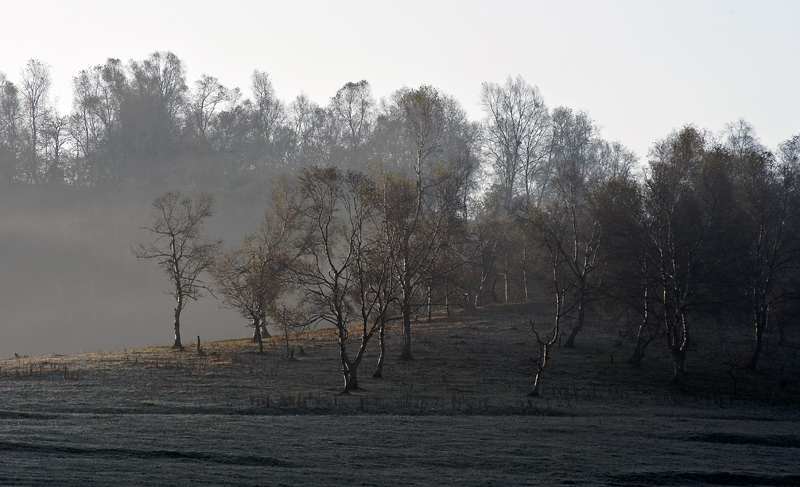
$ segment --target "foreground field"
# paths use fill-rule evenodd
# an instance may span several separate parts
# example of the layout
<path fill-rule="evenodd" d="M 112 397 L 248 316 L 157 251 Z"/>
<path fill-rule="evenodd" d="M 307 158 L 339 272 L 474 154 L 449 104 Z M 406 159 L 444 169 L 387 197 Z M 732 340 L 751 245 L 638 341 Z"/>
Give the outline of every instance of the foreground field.
<path fill-rule="evenodd" d="M 0 441 L 0 481 L 5 485 L 491 485 L 672 485 L 676 484 L 755 485 L 799 485 L 800 467 L 796 464 L 800 447 L 796 418 L 784 421 L 749 410 L 712 415 L 690 408 L 657 408 L 628 412 L 579 413 L 567 416 L 416 416 L 370 415 L 254 416 L 205 414 L 85 414 L 5 416 Z"/>
<path fill-rule="evenodd" d="M 247 339 L 203 344 L 204 356 L 161 348 L 0 360 L 0 485 L 12 485 L 528 485 L 800 485 L 800 412 L 797 407 L 797 376 L 791 350 L 772 351 L 773 372 L 756 375 L 738 374 L 736 398 L 723 363 L 706 354 L 690 365 L 696 369 L 689 393 L 678 393 L 669 384 L 669 362 L 656 352 L 640 370 L 624 364 L 628 345 L 617 341 L 612 330 L 589 329 L 576 349 L 556 349 L 539 398 L 525 397 L 531 385 L 533 343 L 527 324 L 528 308 L 502 307 L 416 324 L 414 362 L 388 361 L 382 380 L 371 379 L 374 355 L 362 367 L 361 392 L 342 396 L 335 345 L 330 331 L 320 330 L 292 338 L 298 360 L 287 360 L 283 341 L 271 338 L 262 356 Z"/>

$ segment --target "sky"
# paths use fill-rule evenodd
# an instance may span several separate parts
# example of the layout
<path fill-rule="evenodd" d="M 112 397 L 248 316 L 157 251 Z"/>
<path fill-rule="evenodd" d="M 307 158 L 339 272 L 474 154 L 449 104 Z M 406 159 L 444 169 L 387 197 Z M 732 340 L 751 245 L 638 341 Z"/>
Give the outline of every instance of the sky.
<path fill-rule="evenodd" d="M 123 61 L 142 60 L 155 51 L 172 51 L 185 63 L 189 86 L 203 74 L 215 76 L 227 87 L 239 87 L 249 97 L 250 76 L 255 68 L 269 73 L 279 97 L 288 103 L 302 92 L 323 106 L 345 82 L 367 79 L 378 99 L 404 86 L 431 85 L 459 100 L 472 119 L 481 120 L 480 94 L 482 82 L 504 83 L 507 77 L 519 75 L 539 89 L 549 107 L 563 106 L 585 111 L 601 126 L 603 138 L 620 141 L 644 160 L 651 145 L 688 123 L 717 133 L 741 117 L 750 122 L 768 149 L 800 132 L 800 2 L 792 0 L 725 1 L 651 0 L 540 1 L 412 0 L 263 1 L 139 0 L 4 1 L 0 23 L 0 69 L 14 82 L 28 59 L 35 58 L 51 66 L 52 94 L 63 113 L 71 110 L 71 80 L 79 71 L 114 57 Z"/>

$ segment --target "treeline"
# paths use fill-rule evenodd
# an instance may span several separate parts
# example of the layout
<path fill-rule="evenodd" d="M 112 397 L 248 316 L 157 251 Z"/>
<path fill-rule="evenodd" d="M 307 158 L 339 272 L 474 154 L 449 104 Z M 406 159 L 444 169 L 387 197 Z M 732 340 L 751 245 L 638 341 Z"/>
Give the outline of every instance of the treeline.
<path fill-rule="evenodd" d="M 381 101 L 376 100 L 367 81 L 347 83 L 332 96 L 327 106 L 320 106 L 301 94 L 288 104 L 277 97 L 268 73 L 256 70 L 252 74 L 249 98 L 238 88 L 225 87 L 213 76 L 205 75 L 191 84 L 187 81 L 183 62 L 172 52 L 156 52 L 143 60 L 124 63 L 117 59 L 81 71 L 72 80 L 72 112 L 59 114 L 50 95 L 51 79 L 47 64 L 33 59 L 21 70 L 17 83 L 0 72 L 0 180 L 33 184 L 110 185 L 133 179 L 148 182 L 177 181 L 220 185 L 267 179 L 277 171 L 295 170 L 315 164 L 360 170 L 379 161 L 385 168 L 409 170 L 413 146 L 404 138 L 398 100 L 412 90 L 404 87 Z M 421 87 L 441 97 L 443 122 L 449 126 L 448 144 L 465 143 L 464 155 L 477 168 L 486 157 L 509 159 L 496 165 L 497 179 L 510 190 L 535 191 L 527 182 L 546 179 L 557 153 L 572 152 L 606 158 L 609 164 L 632 164 L 636 157 L 619 144 L 600 141 L 597 127 L 585 113 L 574 113 L 566 108 L 548 109 L 537 89 L 516 78 L 503 87 L 489 83 L 484 86 L 483 101 L 487 111 L 501 118 L 506 109 L 510 118 L 486 126 L 468 120 L 458 101 L 430 87 Z M 497 144 L 482 142 L 511 136 L 520 138 L 512 154 L 502 155 Z"/>
<path fill-rule="evenodd" d="M 17 184 L 113 185 L 132 180 L 221 191 L 242 185 L 264 186 L 273 180 L 270 204 L 260 228 L 239 245 L 203 261 L 225 303 L 250 320 L 258 336 L 265 319 L 284 330 L 324 320 L 338 332 L 345 388 L 358 389 L 358 369 L 365 349 L 374 335 L 382 352 L 387 322 L 401 322 L 404 359 L 412 359 L 411 322 L 436 308 L 472 307 L 494 302 L 521 302 L 541 298 L 552 300 L 555 318 L 540 337 L 540 368 L 559 330 L 568 331 L 566 346 L 573 346 L 589 315 L 613 309 L 629 310 L 637 343 L 630 362 L 640 364 L 650 343 L 664 343 L 674 359 L 676 382 L 682 386 L 687 354 L 696 332 L 731 322 L 746 328 L 752 339 L 745 366 L 757 369 L 766 330 L 772 326 L 781 336 L 795 318 L 800 288 L 800 202 L 797 179 L 800 156 L 800 134 L 769 152 L 744 120 L 729 125 L 717 136 L 689 125 L 655 143 L 644 168 L 624 145 L 603 139 L 589 115 L 564 107 L 548 108 L 538 89 L 520 78 L 482 85 L 483 121 L 470 121 L 458 101 L 430 86 L 402 89 L 377 102 L 367 81 L 344 84 L 323 108 L 301 95 L 288 104 L 278 99 L 266 72 L 253 71 L 251 99 L 205 75 L 189 89 L 181 60 L 172 53 L 155 53 L 143 61 L 113 61 L 81 72 L 73 79 L 73 113 L 60 116 L 48 100 L 49 74 L 45 65 L 33 60 L 24 68 L 18 85 L 0 76 L 0 179 Z M 170 192 L 158 200 L 152 228 L 162 238 L 160 223 L 181 223 L 181 211 L 211 214 L 212 198 L 193 201 Z M 168 264 L 176 291 L 176 345 L 180 345 L 179 310 L 205 286 L 197 267 L 190 267 L 195 295 L 181 295 L 182 280 Z M 161 258 L 158 238 L 139 255 Z M 216 254 L 218 245 L 200 240 L 198 245 Z M 185 250 L 200 231 L 194 226 Z"/>
<path fill-rule="evenodd" d="M 778 331 L 781 342 L 800 311 L 800 169 L 797 158 L 777 158 L 753 145 L 738 148 L 711 144 L 698 129 L 689 126 L 659 142 L 643 175 L 614 171 L 596 161 L 563 156 L 555 164 L 546 195 L 540 202 L 521 191 L 509 195 L 499 184 L 486 194 L 474 216 L 465 198 L 469 182 L 458 157 L 435 157 L 436 165 L 426 164 L 427 147 L 437 147 L 436 98 L 415 93 L 403 99 L 407 127 L 418 128 L 415 171 L 410 175 L 383 170 L 366 172 L 318 166 L 303 169 L 298 177 L 281 181 L 275 189 L 260 230 L 215 263 L 213 273 L 224 302 L 252 321 L 256 334 L 265 315 L 280 329 L 288 330 L 318 319 L 337 330 L 345 389 L 358 389 L 358 368 L 370 339 L 377 334 L 380 357 L 374 376 L 381 377 L 386 324 L 396 319 L 402 323 L 402 359 L 412 359 L 411 321 L 431 314 L 433 307 L 472 307 L 491 302 L 524 301 L 543 297 L 551 300 L 555 316 L 542 337 L 532 322 L 541 349 L 533 394 L 538 393 L 538 378 L 561 327 L 569 333 L 564 346 L 573 347 L 590 314 L 606 320 L 613 310 L 625 309 L 637 344 L 628 362 L 639 367 L 651 342 L 663 343 L 673 358 L 675 382 L 684 388 L 687 355 L 697 332 L 727 333 L 725 323 L 744 330 L 751 337 L 749 350 L 727 350 L 735 367 L 756 371 L 769 327 Z"/>

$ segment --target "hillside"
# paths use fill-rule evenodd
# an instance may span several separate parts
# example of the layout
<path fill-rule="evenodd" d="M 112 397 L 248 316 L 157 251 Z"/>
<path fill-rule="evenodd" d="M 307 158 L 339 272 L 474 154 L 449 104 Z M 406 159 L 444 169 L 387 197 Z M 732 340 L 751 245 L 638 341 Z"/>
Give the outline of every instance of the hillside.
<path fill-rule="evenodd" d="M 680 393 L 670 382 L 671 364 L 662 344 L 652 343 L 641 369 L 626 364 L 633 345 L 621 339 L 616 325 L 590 324 L 579 337 L 576 349 L 555 348 L 543 377 L 542 397 L 534 401 L 525 396 L 531 390 L 535 342 L 528 319 L 537 315 L 537 305 L 507 305 L 460 312 L 450 318 L 438 314 L 431 323 L 417 322 L 414 329 L 414 362 L 397 361 L 395 329 L 387 331 L 388 357 L 383 379 L 371 379 L 377 357 L 377 337 L 371 341 L 359 374 L 361 390 L 349 397 L 341 395 L 342 380 L 335 337 L 331 330 L 321 329 L 291 336 L 289 344 L 297 350 L 293 360 L 286 360 L 286 343 L 281 335 L 265 340 L 265 354 L 247 339 L 203 342 L 204 356 L 198 356 L 192 343 L 183 353 L 156 346 L 139 349 L 0 359 L 0 374 L 5 388 L 24 384 L 31 395 L 28 400 L 7 393 L 3 409 L 98 411 L 136 411 L 143 406 L 171 412 L 214 410 L 229 412 L 273 413 L 286 410 L 326 412 L 359 411 L 385 413 L 445 414 L 462 413 L 525 414 L 542 407 L 568 407 L 574 402 L 696 402 L 706 404 L 722 404 L 743 400 L 774 404 L 800 404 L 800 380 L 797 376 L 800 352 L 796 346 L 772 344 L 760 374 L 731 369 L 730 360 L 715 343 L 698 344 L 689 356 L 689 390 Z M 70 391 L 76 389 L 99 395 L 97 401 L 72 402 Z M 48 401 L 52 395 L 60 396 L 60 405 Z M 545 323 L 546 315 L 538 314 L 538 322 Z M 109 387 L 115 387 L 114 394 L 106 394 Z M 350 341 L 351 355 L 357 343 Z"/>

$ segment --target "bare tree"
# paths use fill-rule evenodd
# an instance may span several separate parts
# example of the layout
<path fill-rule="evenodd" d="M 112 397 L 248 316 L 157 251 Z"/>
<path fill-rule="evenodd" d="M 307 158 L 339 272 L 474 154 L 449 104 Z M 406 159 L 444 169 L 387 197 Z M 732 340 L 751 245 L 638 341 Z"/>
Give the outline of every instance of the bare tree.
<path fill-rule="evenodd" d="M 793 170 L 796 170 L 800 168 L 800 134 L 796 134 L 789 139 L 779 144 L 778 151 L 778 158 L 781 164 Z"/>
<path fill-rule="evenodd" d="M 291 198 L 290 188 L 278 188 L 277 184 L 286 183 L 286 178 L 279 178 L 271 194 L 271 204 L 266 212 L 259 232 L 245 238 L 241 247 L 223 253 L 217 260 L 212 270 L 216 283 L 216 288 L 222 297 L 224 306 L 238 311 L 243 318 L 250 320 L 250 326 L 254 329 L 253 341 L 259 344 L 259 351 L 263 352 L 262 338 L 266 329 L 265 319 L 269 317 L 288 334 L 288 329 L 296 328 L 301 315 L 296 309 L 290 308 L 280 301 L 294 293 L 297 287 L 289 277 L 289 270 L 293 256 L 293 239 L 296 235 L 298 221 L 295 215 L 288 213 L 295 210 L 285 205 L 287 197 Z"/>
<path fill-rule="evenodd" d="M 34 183 L 40 182 L 41 172 L 39 150 L 44 123 L 51 109 L 49 105 L 48 98 L 51 80 L 48 66 L 37 60 L 31 58 L 23 70 L 21 87 L 22 101 L 24 109 L 27 138 L 27 152 L 28 166 L 26 171 L 28 181 Z"/>
<path fill-rule="evenodd" d="M 485 137 L 485 148 L 491 159 L 497 182 L 504 190 L 503 204 L 506 209 L 510 209 L 512 199 L 521 189 L 527 199 L 540 203 L 543 185 L 547 180 L 541 176 L 548 159 L 550 132 L 550 115 L 538 88 L 530 85 L 520 77 L 513 79 L 509 77 L 503 86 L 492 83 L 484 83 L 482 87 L 481 103 L 486 114 L 484 125 Z"/>
<path fill-rule="evenodd" d="M 330 113 L 311 100 L 302 92 L 289 104 L 287 112 L 287 121 L 293 135 L 292 152 L 289 163 L 292 167 L 299 168 L 314 165 L 324 166 L 333 165 L 333 157 L 334 147 L 338 142 L 337 134 L 333 134 Z"/>
<path fill-rule="evenodd" d="M 339 89 L 336 94 L 331 100 L 331 111 L 343 131 L 343 136 L 348 148 L 349 167 L 361 169 L 361 148 L 365 142 L 371 125 L 375 103 L 369 84 L 365 79 L 355 83 L 349 82 Z"/>
<path fill-rule="evenodd" d="M 637 324 L 632 321 L 626 324 L 635 330 L 619 330 L 622 336 L 635 338 L 636 344 L 628 363 L 636 367 L 640 366 L 650 343 L 662 335 L 654 310 L 657 302 L 656 281 L 649 271 L 654 266 L 650 263 L 647 249 L 649 244 L 647 219 L 644 209 L 643 188 L 638 182 L 629 177 L 622 176 L 605 181 L 595 192 L 594 204 L 592 211 L 603 227 L 604 238 L 603 253 L 601 257 L 604 267 L 603 285 L 600 290 L 602 297 L 612 302 L 620 303 L 624 307 L 642 318 Z"/>
<path fill-rule="evenodd" d="M 435 219 L 426 222 L 428 216 L 424 196 L 429 185 L 426 179 L 428 158 L 442 150 L 444 129 L 444 102 L 437 89 L 429 86 L 423 86 L 418 89 L 402 89 L 395 94 L 396 111 L 400 116 L 407 137 L 413 148 L 413 161 L 415 190 L 411 190 L 401 176 L 385 176 L 380 183 L 381 198 L 385 220 L 384 229 L 387 241 L 397 242 L 398 257 L 395 273 L 400 286 L 401 313 L 403 317 L 403 350 L 400 357 L 405 360 L 413 359 L 411 348 L 411 330 L 412 300 L 417 288 L 435 261 L 436 250 L 441 228 Z"/>
<path fill-rule="evenodd" d="M 444 106 L 441 94 L 433 87 L 424 85 L 417 89 L 402 89 L 396 93 L 395 98 L 409 139 L 412 143 L 414 148 L 413 168 L 416 177 L 418 197 L 421 201 L 423 189 L 423 177 L 426 171 L 426 163 L 430 156 L 442 149 L 442 139 L 444 131 Z"/>
<path fill-rule="evenodd" d="M 120 160 L 119 146 L 120 124 L 120 111 L 128 84 L 127 76 L 119 60 L 109 59 L 106 64 L 83 70 L 73 79 L 73 110 L 69 122 L 69 133 L 74 145 L 76 170 L 76 180 L 80 183 L 92 185 L 97 183 L 116 180 L 120 175 L 120 168 L 117 164 Z"/>
<path fill-rule="evenodd" d="M 800 202 L 796 167 L 776 163 L 769 153 L 745 152 L 736 158 L 734 178 L 738 191 L 738 205 L 740 209 L 734 225 L 740 250 L 737 261 L 741 266 L 737 271 L 741 301 L 748 303 L 747 315 L 753 331 L 754 341 L 753 350 L 746 367 L 753 371 L 757 370 L 771 309 L 789 300 L 793 293 L 787 285 L 787 276 L 796 268 L 800 249 L 798 238 L 800 231 Z"/>
<path fill-rule="evenodd" d="M 120 162 L 123 176 L 142 178 L 146 180 L 159 180 L 177 168 L 179 159 L 177 155 L 181 149 L 179 142 L 184 123 L 187 86 L 185 80 L 185 70 L 180 59 L 171 52 L 155 52 L 143 61 L 131 61 L 126 71 L 114 63 L 107 66 L 103 74 L 120 95 L 119 116 L 119 130 L 113 132 L 112 149 Z"/>
<path fill-rule="evenodd" d="M 348 179 L 338 168 L 332 167 L 325 168 L 313 167 L 308 169 L 303 169 L 298 179 L 298 199 L 296 203 L 301 223 L 297 249 L 298 258 L 292 263 L 292 272 L 303 291 L 305 300 L 315 303 L 319 310 L 318 319 L 332 326 L 337 337 L 345 392 L 358 389 L 358 368 L 361 352 L 354 361 L 349 357 L 347 348 L 350 336 L 348 325 L 360 304 L 352 299 L 358 282 L 356 264 L 364 250 L 365 242 L 361 224 L 368 207 L 358 203 L 358 199 L 350 200 L 352 194 Z"/>
<path fill-rule="evenodd" d="M 278 329 L 282 332 L 286 349 L 286 357 L 289 361 L 294 359 L 295 348 L 291 343 L 290 336 L 300 333 L 313 326 L 318 319 L 319 313 L 306 303 L 301 303 L 297 306 L 290 306 L 285 303 L 281 303 L 271 309 L 269 315 Z"/>
<path fill-rule="evenodd" d="M 21 107 L 18 88 L 11 81 L 7 80 L 4 74 L 0 72 L 0 177 L 9 180 L 18 177 L 18 166 L 19 146 L 22 128 Z"/>
<path fill-rule="evenodd" d="M 551 348 L 557 341 L 561 323 L 567 316 L 570 311 L 565 305 L 565 299 L 566 289 L 560 286 L 559 269 L 559 263 L 560 257 L 556 254 L 551 253 L 553 273 L 553 279 L 556 301 L 554 324 L 544 339 L 540 335 L 536 330 L 536 326 L 533 320 L 529 320 L 531 329 L 535 336 L 537 342 L 538 354 L 535 359 L 536 367 L 534 374 L 534 383 L 529 396 L 538 397 L 541 380 L 542 375 L 547 365 Z"/>
<path fill-rule="evenodd" d="M 565 344 L 566 347 L 573 347 L 577 335 L 584 326 L 587 306 L 592 298 L 592 277 L 598 269 L 599 261 L 599 250 L 602 240 L 602 226 L 589 210 L 588 197 L 589 188 L 586 179 L 581 175 L 579 166 L 570 159 L 566 159 L 559 166 L 559 175 L 553 181 L 556 192 L 555 198 L 540 209 L 529 204 L 525 218 L 535 230 L 534 234 L 552 256 L 553 261 L 569 275 L 571 279 L 563 279 L 561 286 L 567 289 L 570 303 L 566 308 L 577 312 L 576 320 Z"/>
<path fill-rule="evenodd" d="M 749 122 L 742 118 L 737 121 L 727 124 L 723 133 L 724 139 L 724 145 L 735 157 L 740 158 L 749 153 L 766 151 L 761 144 L 756 134 L 755 129 Z"/>
<path fill-rule="evenodd" d="M 133 79 L 133 87 L 142 94 L 146 94 L 155 98 L 166 112 L 171 121 L 176 122 L 185 103 L 185 96 L 188 89 L 185 80 L 185 68 L 181 60 L 172 52 L 163 52 L 155 51 L 148 58 L 141 62 L 133 61 L 129 64 Z"/>
<path fill-rule="evenodd" d="M 213 293 L 212 289 L 201 279 L 201 274 L 211 268 L 221 245 L 220 240 L 209 240 L 203 237 L 201 232 L 203 223 L 213 214 L 214 197 L 209 194 L 201 194 L 194 200 L 176 191 L 172 191 L 156 198 L 153 202 L 152 221 L 150 226 L 142 228 L 151 232 L 153 239 L 149 244 L 141 244 L 133 252 L 137 258 L 153 259 L 168 276 L 172 287 L 168 292 L 176 301 L 174 312 L 174 349 L 182 349 L 180 330 L 180 316 L 189 299 L 196 300 L 204 295 L 204 291 Z"/>
<path fill-rule="evenodd" d="M 521 219 L 534 239 L 541 243 L 546 252 L 552 277 L 553 290 L 555 295 L 555 308 L 553 325 L 543 339 L 539 333 L 533 320 L 529 321 L 537 342 L 538 354 L 535 360 L 534 384 L 529 396 L 538 396 L 541 376 L 547 365 L 550 349 L 556 342 L 560 328 L 566 320 L 573 318 L 575 310 L 579 310 L 584 304 L 580 296 L 575 293 L 581 287 L 579 281 L 576 285 L 576 265 L 580 265 L 580 259 L 585 256 L 580 250 L 580 244 L 577 249 L 571 246 L 577 242 L 572 237 L 573 227 L 569 212 L 564 212 L 557 201 L 543 207 L 536 207 L 530 202 L 526 205 Z"/>
<path fill-rule="evenodd" d="M 52 112 L 45 120 L 42 128 L 43 150 L 43 169 L 42 180 L 47 183 L 62 183 L 75 181 L 75 172 L 69 163 L 69 151 L 65 150 L 68 143 L 68 121 L 67 117 L 59 116 Z"/>
<path fill-rule="evenodd" d="M 217 78 L 203 74 L 200 79 L 195 82 L 195 90 L 191 94 L 187 105 L 188 113 L 188 117 L 203 142 L 208 142 L 210 136 L 209 132 L 213 125 L 214 119 L 222 105 L 230 100 L 229 90 L 222 85 Z"/>
<path fill-rule="evenodd" d="M 674 383 L 681 388 L 685 388 L 686 358 L 689 349 L 692 324 L 724 259 L 724 246 L 718 244 L 728 235 L 722 232 L 723 212 L 729 208 L 732 196 L 727 189 L 730 171 L 725 158 L 707 150 L 704 135 L 693 127 L 688 126 L 656 146 L 651 153 L 650 172 L 644 183 L 644 209 L 646 217 L 648 271 L 651 275 L 658 299 L 657 311 L 674 367 Z"/>
<path fill-rule="evenodd" d="M 252 83 L 251 87 L 254 96 L 255 114 L 255 121 L 257 133 L 260 138 L 266 141 L 272 141 L 276 130 L 278 126 L 283 120 L 285 116 L 283 104 L 277 97 L 273 84 L 267 73 L 263 71 L 254 70 L 251 79 Z"/>
<path fill-rule="evenodd" d="M 246 238 L 242 247 L 225 252 L 217 260 L 212 271 L 216 282 L 216 288 L 223 300 L 223 306 L 234 309 L 250 321 L 250 325 L 254 330 L 253 339 L 259 346 L 259 352 L 263 354 L 262 329 L 264 318 L 274 307 L 283 284 L 280 278 L 281 265 L 268 242 L 263 241 L 257 234 Z"/>

